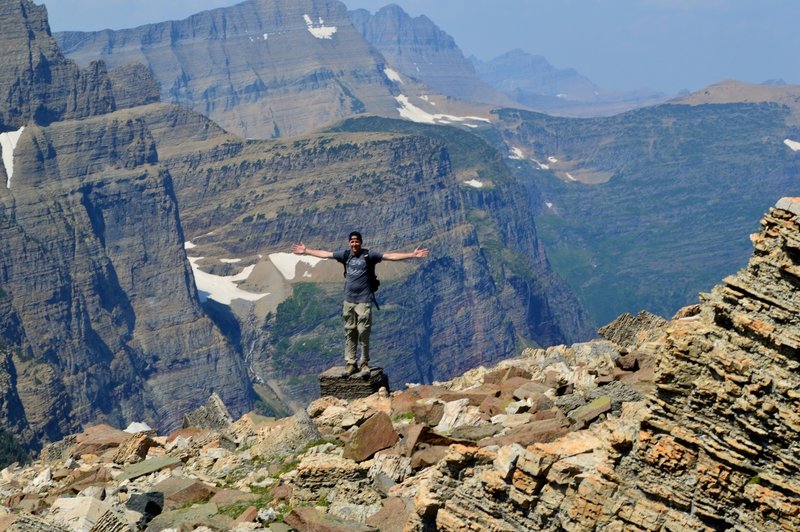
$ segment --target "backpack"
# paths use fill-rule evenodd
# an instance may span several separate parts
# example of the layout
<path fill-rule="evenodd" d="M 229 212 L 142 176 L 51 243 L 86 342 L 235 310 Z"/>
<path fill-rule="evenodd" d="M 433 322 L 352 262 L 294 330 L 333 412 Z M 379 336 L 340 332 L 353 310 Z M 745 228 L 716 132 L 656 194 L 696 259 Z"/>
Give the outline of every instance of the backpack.
<path fill-rule="evenodd" d="M 375 304 L 377 310 L 380 310 L 378 303 L 375 297 L 375 292 L 380 288 L 380 282 L 375 271 L 375 263 L 368 260 L 369 254 L 369 250 L 363 248 L 362 252 L 364 255 L 367 266 L 367 274 L 372 300 Z M 344 270 L 343 274 L 345 278 L 347 274 L 347 263 L 351 256 L 351 252 L 348 248 L 344 254 L 344 260 L 343 264 Z"/>

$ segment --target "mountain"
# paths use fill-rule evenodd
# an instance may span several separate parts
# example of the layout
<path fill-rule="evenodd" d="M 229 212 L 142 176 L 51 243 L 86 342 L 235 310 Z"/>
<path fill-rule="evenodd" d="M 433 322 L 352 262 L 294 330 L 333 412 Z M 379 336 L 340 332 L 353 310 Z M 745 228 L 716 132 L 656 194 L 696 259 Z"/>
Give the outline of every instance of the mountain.
<path fill-rule="evenodd" d="M 127 76 L 126 72 L 131 68 L 108 72 L 104 64 L 94 61 L 88 62 L 86 70 L 81 70 L 75 63 L 64 58 L 49 30 L 46 17 L 46 8 L 23 0 L 0 2 L 0 22 L 4 30 L 0 35 L 0 46 L 4 52 L 0 62 L 0 85 L 2 93 L 0 100 L 0 132 L 17 130 L 32 118 L 43 125 L 59 120 L 89 117 L 118 109 L 155 101 L 150 76 Z"/>
<path fill-rule="evenodd" d="M 222 305 L 218 312 L 235 315 L 240 328 L 236 331 L 263 380 L 274 379 L 297 402 L 317 396 L 316 375 L 341 361 L 341 266 L 332 261 L 310 262 L 287 253 L 292 242 L 303 241 L 317 249 L 340 249 L 352 228 L 361 229 L 367 248 L 390 251 L 424 245 L 433 251 L 428 260 L 378 266 L 382 282 L 372 335 L 374 364 L 384 368 L 393 382 L 432 382 L 473 366 L 507 356 L 522 344 L 546 345 L 594 335 L 587 318 L 562 280 L 553 274 L 530 220 L 533 214 L 525 191 L 511 179 L 499 153 L 479 137 L 463 130 L 378 118 L 349 120 L 329 131 L 287 140 L 245 141 L 224 132 L 193 113 L 165 113 L 151 105 L 143 117 L 159 146 L 160 161 L 172 176 L 191 255 L 205 258 L 201 267 L 218 275 L 233 275 L 252 265 L 255 269 L 242 288 L 265 296 L 252 306 L 241 302 Z"/>
<path fill-rule="evenodd" d="M 537 212 L 536 226 L 556 270 L 567 279 L 596 323 L 606 323 L 621 313 L 644 309 L 669 316 L 692 299 L 694 293 L 710 289 L 716 276 L 737 270 L 747 259 L 748 240 L 743 236 L 757 229 L 759 216 L 771 199 L 794 189 L 800 165 L 796 142 L 800 139 L 795 110 L 778 102 L 757 103 L 751 98 L 749 103 L 699 104 L 665 104 L 605 118 L 570 119 L 512 110 L 500 110 L 501 126 L 518 178 L 528 183 Z"/>
<path fill-rule="evenodd" d="M 593 336 L 593 330 L 571 291 L 552 271 L 531 222 L 533 214 L 527 194 L 509 175 L 500 152 L 470 131 L 375 118 L 346 122 L 331 130 L 284 140 L 245 140 L 185 106 L 151 102 L 155 83 L 140 64 L 115 67 L 99 78 L 109 90 L 104 106 L 98 109 L 94 91 L 80 97 L 89 102 L 81 114 L 40 115 L 29 107 L 8 107 L 21 128 L 0 134 L 3 163 L 0 190 L 0 394 L 6 429 L 27 444 L 38 446 L 99 420 L 119 427 L 140 420 L 164 431 L 180 425 L 185 413 L 216 392 L 236 416 L 252 407 L 255 390 L 268 411 L 289 410 L 293 401 L 316 397 L 315 375 L 340 361 L 341 268 L 329 261 L 312 265 L 287 251 L 299 239 L 321 248 L 337 249 L 350 229 L 360 227 L 372 249 L 411 249 L 421 243 L 433 249 L 433 257 L 420 263 L 381 267 L 381 309 L 374 332 L 374 362 L 383 366 L 393 382 L 429 382 L 482 363 L 499 360 L 524 345 L 546 345 Z M 14 67 L 42 108 L 53 108 L 65 90 L 56 76 L 37 78 L 24 61 Z M 42 29 L 18 33 L 22 50 L 49 36 L 44 12 L 25 0 L 6 23 Z M 48 64 L 62 64 L 78 77 L 80 71 L 55 48 Z M 104 62 L 95 62 L 96 72 L 106 72 Z M 2 0 L 4 10 L 18 0 Z M 28 57 L 10 53 L 6 60 Z"/>
<path fill-rule="evenodd" d="M 267 138 L 305 133 L 349 115 L 367 112 L 397 117 L 392 84 L 384 73 L 384 61 L 353 28 L 344 5 L 336 0 L 248 0 L 234 6 L 201 12 L 184 20 L 165 22 L 116 31 L 58 33 L 56 37 L 66 56 L 83 65 L 100 59 L 112 67 L 138 62 L 146 66 L 159 82 L 162 101 L 185 105 L 211 118 L 227 130 L 245 137 Z"/>
<path fill-rule="evenodd" d="M 416 79 L 438 93 L 462 100 L 501 106 L 513 105 L 513 101 L 480 80 L 470 62 L 465 58 L 452 37 L 443 31 L 424 15 L 412 19 L 401 7 L 391 4 L 380 9 L 373 15 L 365 9 L 352 10 L 349 14 L 354 25 L 361 34 L 385 59 L 389 66 L 412 79 Z"/>
<path fill-rule="evenodd" d="M 83 71 L 61 55 L 48 29 L 45 9 L 27 0 L 4 0 L 0 5 L 4 52 L 0 73 L 9 92 L 2 105 L 0 217 L 0 339 L 2 350 L 2 409 L 5 428 L 29 445 L 57 439 L 90 421 L 104 420 L 119 424 L 136 417 L 161 428 L 180 425 L 183 414 L 217 389 L 236 412 L 252 407 L 252 391 L 240 356 L 201 310 L 183 247 L 183 236 L 171 176 L 159 166 L 154 139 L 141 120 L 119 109 L 152 101 L 154 82 L 135 66 L 108 71 L 100 61 Z"/>
<path fill-rule="evenodd" d="M 800 127 L 800 86 L 781 84 L 755 84 L 745 83 L 733 80 L 727 80 L 709 86 L 701 90 L 673 99 L 670 103 L 692 105 L 746 103 L 771 103 L 787 107 L 791 113 L 787 123 L 795 127 Z"/>
<path fill-rule="evenodd" d="M 646 90 L 619 92 L 604 90 L 571 68 L 563 69 L 556 68 L 542 56 L 530 54 L 520 49 L 515 49 L 487 62 L 481 61 L 475 57 L 470 58 L 477 76 L 483 81 L 511 98 L 528 109 L 563 116 L 587 117 L 612 115 L 633 109 L 663 102 L 667 97 L 654 91 Z"/>
<path fill-rule="evenodd" d="M 301 530 L 794 530 L 800 510 L 800 468 L 797 437 L 798 343 L 800 324 L 796 293 L 800 265 L 797 236 L 800 198 L 783 198 L 761 219 L 762 230 L 752 238 L 756 250 L 746 268 L 728 277 L 669 321 L 644 313 L 622 316 L 601 330 L 607 339 L 545 349 L 527 349 L 493 367 L 480 367 L 436 385 L 413 384 L 390 394 L 385 389 L 350 401 L 327 394 L 293 416 L 275 420 L 249 413 L 234 422 L 216 395 L 187 417 L 187 428 L 162 436 L 139 424 L 123 431 L 99 424 L 45 448 L 34 464 L 3 469 L 8 511 L 0 517 L 0 528 L 12 530 L 52 530 L 65 520 L 78 529 L 193 529 L 246 530 L 286 527 Z"/>

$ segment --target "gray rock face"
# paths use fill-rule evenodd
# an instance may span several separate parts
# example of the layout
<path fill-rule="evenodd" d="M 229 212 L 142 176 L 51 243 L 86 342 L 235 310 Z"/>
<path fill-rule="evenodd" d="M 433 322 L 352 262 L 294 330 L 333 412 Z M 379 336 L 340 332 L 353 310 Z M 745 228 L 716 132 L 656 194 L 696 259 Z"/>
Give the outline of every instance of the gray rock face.
<path fill-rule="evenodd" d="M 3 59 L 0 63 L 0 87 L 3 92 L 0 105 L 0 129 L 17 129 L 33 119 L 44 124 L 63 118 L 74 118 L 111 111 L 113 104 L 110 83 L 105 79 L 102 65 L 94 64 L 82 73 L 75 64 L 63 58 L 55 41 L 50 34 L 44 6 L 38 6 L 29 0 L 8 0 L 0 3 L 0 26 L 4 29 L 0 38 L 0 45 L 3 51 Z"/>
<path fill-rule="evenodd" d="M 371 49 L 350 23 L 345 6 L 336 0 L 249 0 L 231 7 L 202 12 L 181 21 L 166 22 L 117 31 L 59 33 L 55 35 L 66 55 L 83 65 L 100 58 L 114 68 L 134 61 L 144 64 L 158 80 L 163 101 L 183 104 L 213 119 L 227 130 L 249 137 L 266 138 L 304 133 L 352 114 L 363 112 L 396 115 L 390 84 L 383 73 L 383 59 Z"/>
<path fill-rule="evenodd" d="M 3 337 L 20 348 L 12 358 L 16 395 L 24 408 L 27 424 L 26 436 L 33 440 L 50 439 L 77 429 L 83 422 L 105 420 L 120 427 L 133 420 L 144 420 L 152 426 L 175 428 L 184 414 L 216 390 L 237 414 L 250 407 L 249 390 L 241 361 L 201 311 L 183 247 L 183 238 L 170 176 L 158 166 L 154 140 L 142 121 L 122 112 L 80 121 L 57 122 L 47 127 L 27 127 L 15 149 L 15 175 L 10 189 L 0 186 L 0 284 L 3 288 L 0 310 Z"/>
<path fill-rule="evenodd" d="M 0 49 L 4 50 L 0 61 L 0 131 L 15 130 L 32 122 L 46 125 L 58 120 L 80 118 L 97 115 L 144 102 L 147 91 L 141 90 L 148 77 L 139 72 L 136 88 L 128 93 L 121 91 L 119 100 L 115 101 L 115 85 L 102 62 L 92 61 L 87 63 L 87 68 L 83 71 L 73 62 L 63 57 L 55 40 L 50 33 L 44 5 L 35 5 L 31 0 L 6 0 L 0 3 Z M 121 80 L 121 73 L 112 78 Z"/>
<path fill-rule="evenodd" d="M 478 77 L 472 64 L 465 58 L 452 37 L 436 26 L 431 20 L 424 16 L 412 18 L 396 4 L 390 4 L 371 15 L 366 9 L 350 11 L 350 17 L 358 31 L 379 51 L 392 67 L 408 76 L 419 80 L 434 90 L 446 95 L 469 101 L 508 106 L 514 106 L 513 100 L 485 83 Z"/>

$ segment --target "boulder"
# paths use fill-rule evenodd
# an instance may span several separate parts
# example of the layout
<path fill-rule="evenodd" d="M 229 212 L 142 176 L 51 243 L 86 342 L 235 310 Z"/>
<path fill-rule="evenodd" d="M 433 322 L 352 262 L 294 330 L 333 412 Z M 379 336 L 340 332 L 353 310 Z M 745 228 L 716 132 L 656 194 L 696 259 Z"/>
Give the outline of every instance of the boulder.
<path fill-rule="evenodd" d="M 185 415 L 183 425 L 184 428 L 193 427 L 198 428 L 223 429 L 229 427 L 233 421 L 222 399 L 214 392 L 205 404 L 190 412 Z"/>
<path fill-rule="evenodd" d="M 351 521 L 344 520 L 321 512 L 313 508 L 307 507 L 294 508 L 284 519 L 285 523 L 299 531 L 332 532 L 376 532 L 380 529 L 371 526 Z"/>
<path fill-rule="evenodd" d="M 355 434 L 352 438 L 345 446 L 343 454 L 344 457 L 360 462 L 369 458 L 379 451 L 391 447 L 398 441 L 399 437 L 398 433 L 394 429 L 391 420 L 387 414 L 380 412 L 372 416 L 360 426 Z"/>

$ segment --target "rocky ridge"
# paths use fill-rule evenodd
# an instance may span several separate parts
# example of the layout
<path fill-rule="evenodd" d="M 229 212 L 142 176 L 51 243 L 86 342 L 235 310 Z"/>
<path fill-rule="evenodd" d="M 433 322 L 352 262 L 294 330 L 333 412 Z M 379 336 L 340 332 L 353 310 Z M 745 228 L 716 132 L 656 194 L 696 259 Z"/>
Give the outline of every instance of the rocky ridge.
<path fill-rule="evenodd" d="M 186 239 L 196 246 L 190 253 L 207 258 L 204 267 L 222 266 L 214 258 L 234 257 L 243 259 L 233 267 L 254 265 L 264 280 L 245 285 L 255 292 L 275 294 L 247 307 L 232 305 L 230 311 L 238 314 L 248 347 L 256 344 L 254 362 L 263 378 L 302 379 L 289 393 L 305 401 L 316 396 L 315 375 L 341 360 L 339 329 L 341 270 L 339 264 L 298 265 L 296 278 L 283 278 L 269 257 L 275 253 L 286 253 L 291 242 L 299 240 L 319 249 L 339 249 L 343 236 L 355 227 L 361 228 L 371 249 L 411 249 L 420 244 L 436 250 L 431 259 L 399 266 L 381 264 L 380 325 L 373 330 L 373 358 L 397 382 L 429 382 L 450 377 L 483 361 L 495 361 L 511 355 L 520 336 L 541 346 L 590 337 L 593 331 L 561 280 L 554 276 L 525 213 L 531 210 L 523 191 L 502 175 L 498 152 L 473 135 L 452 128 L 449 140 L 431 135 L 433 128 L 390 119 L 385 122 L 411 129 L 324 132 L 288 140 L 243 141 L 194 113 L 164 104 L 140 110 L 159 147 L 160 160 L 174 181 Z M 490 168 L 461 164 L 454 147 L 464 145 Z M 463 183 L 478 172 L 492 176 L 480 190 Z M 293 315 L 276 307 L 289 297 Z M 418 333 L 400 338 L 403 330 Z M 311 282 L 318 288 L 301 291 Z"/>
<path fill-rule="evenodd" d="M 162 101 L 185 105 L 209 117 L 226 129 L 244 137 L 265 138 L 303 134 L 350 115 L 366 112 L 397 117 L 397 103 L 392 95 L 393 85 L 383 72 L 385 62 L 356 31 L 348 18 L 346 7 L 336 0 L 248 0 L 233 6 L 200 12 L 184 20 L 171 21 L 116 31 L 82 32 L 63 32 L 55 35 L 65 54 L 82 65 L 101 59 L 114 68 L 135 62 L 145 65 L 158 80 Z"/>
<path fill-rule="evenodd" d="M 604 90 L 571 68 L 561 69 L 554 67 L 543 56 L 530 54 L 520 49 L 516 49 L 485 62 L 471 56 L 470 60 L 477 75 L 482 81 L 515 101 L 515 106 L 560 116 L 586 117 L 609 116 L 633 109 L 663 102 L 667 98 L 662 94 L 646 89 L 624 92 Z"/>
<path fill-rule="evenodd" d="M 0 48 L 4 51 L 0 62 L 0 86 L 3 92 L 0 98 L 0 132 L 18 129 L 33 122 L 44 125 L 60 120 L 84 118 L 154 101 L 152 91 L 146 88 L 153 78 L 147 73 L 137 72 L 136 76 L 125 76 L 124 71 L 108 72 L 102 61 L 90 61 L 82 71 L 76 63 L 64 57 L 50 32 L 45 5 L 35 5 L 31 0 L 2 0 L 0 4 L 0 27 L 5 28 L 0 37 Z"/>
<path fill-rule="evenodd" d="M 362 8 L 348 13 L 356 29 L 385 59 L 390 67 L 410 78 L 418 80 L 437 93 L 462 100 L 499 106 L 514 106 L 514 101 L 485 83 L 478 77 L 472 64 L 464 56 L 452 37 L 443 31 L 424 15 L 413 18 L 395 4 L 389 4 L 373 14 Z"/>
<path fill-rule="evenodd" d="M 5 404 L 14 420 L 23 416 L 13 404 L 24 410 L 25 427 L 16 434 L 24 441 L 34 443 L 61 438 L 86 422 L 104 419 L 119 426 L 132 418 L 139 418 L 163 430 L 178 426 L 183 414 L 216 389 L 237 415 L 251 408 L 250 386 L 241 359 L 202 311 L 185 254 L 175 194 L 169 174 L 157 164 L 156 145 L 144 122 L 116 112 L 93 118 L 26 127 L 18 142 L 14 160 L 15 175 L 10 188 L 0 186 L 0 328 L 4 339 L 15 348 L 7 359 L 9 379 L 5 392 L 18 399 Z"/>
<path fill-rule="evenodd" d="M 784 198 L 764 217 L 750 264 L 667 322 L 626 317 L 604 329 L 612 336 L 628 339 L 629 348 L 606 340 L 544 349 L 529 349 L 491 369 L 480 367 L 453 380 L 349 401 L 324 396 L 290 419 L 270 420 L 248 414 L 222 430 L 185 429 L 166 437 L 144 433 L 130 434 L 99 425 L 46 449 L 37 463 L 24 468 L 13 466 L 1 472 L 9 529 L 68 530 L 181 529 L 282 530 L 276 519 L 298 530 L 646 530 L 797 529 L 800 525 L 800 476 L 797 461 L 798 320 L 796 288 L 800 263 L 800 198 Z"/>

